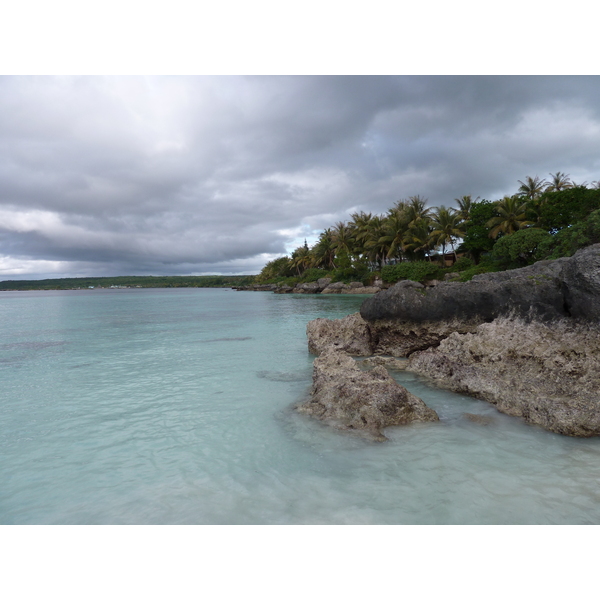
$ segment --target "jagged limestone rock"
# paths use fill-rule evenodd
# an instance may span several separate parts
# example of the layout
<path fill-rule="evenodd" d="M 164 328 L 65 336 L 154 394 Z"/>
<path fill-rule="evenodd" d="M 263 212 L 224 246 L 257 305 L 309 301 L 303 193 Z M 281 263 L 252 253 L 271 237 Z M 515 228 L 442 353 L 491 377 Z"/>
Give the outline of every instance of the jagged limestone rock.
<path fill-rule="evenodd" d="M 374 356 L 365 359 L 361 361 L 361 365 L 366 367 L 383 366 L 388 369 L 397 370 L 405 370 L 408 363 L 407 359 L 399 359 L 394 357 L 384 356 Z"/>
<path fill-rule="evenodd" d="M 310 399 L 296 407 L 299 412 L 318 418 L 335 427 L 364 433 L 371 439 L 382 441 L 386 439 L 381 430 L 386 427 L 418 422 L 439 421 L 437 413 L 399 384 L 389 375 L 383 366 L 378 366 L 369 371 L 363 371 L 347 353 L 329 348 L 313 362 L 313 383 Z"/>
<path fill-rule="evenodd" d="M 413 354 L 409 359 L 407 370 L 424 375 L 440 386 L 488 401 L 502 412 L 515 416 L 554 432 L 571 436 L 586 437 L 600 435 L 600 325 L 565 320 L 548 323 L 509 318 L 499 318 L 492 323 L 480 325 L 474 334 L 452 334 L 437 347 Z"/>
<path fill-rule="evenodd" d="M 574 256 L 551 261 L 541 261 L 529 267 L 502 272 L 481 274 L 466 283 L 443 282 L 430 289 L 414 282 L 403 281 L 365 301 L 360 310 L 361 319 L 354 317 L 343 324 L 330 320 L 326 326 L 308 328 L 310 350 L 318 354 L 331 345 L 361 356 L 386 354 L 395 357 L 410 357 L 408 369 L 427 376 L 441 386 L 486 400 L 502 411 L 561 434 L 580 436 L 600 436 L 600 376 L 600 307 L 600 243 L 578 251 Z"/>
<path fill-rule="evenodd" d="M 365 286 L 361 287 L 353 288 L 342 290 L 341 293 L 352 294 L 376 294 L 380 292 L 382 288 L 371 286 Z"/>
<path fill-rule="evenodd" d="M 310 321 L 307 325 L 308 348 L 310 353 L 318 355 L 326 349 L 330 347 L 338 350 L 342 350 L 356 356 L 369 356 L 373 353 L 370 341 L 370 334 L 366 322 L 361 318 L 358 312 L 343 318 L 333 320 L 322 318 Z"/>

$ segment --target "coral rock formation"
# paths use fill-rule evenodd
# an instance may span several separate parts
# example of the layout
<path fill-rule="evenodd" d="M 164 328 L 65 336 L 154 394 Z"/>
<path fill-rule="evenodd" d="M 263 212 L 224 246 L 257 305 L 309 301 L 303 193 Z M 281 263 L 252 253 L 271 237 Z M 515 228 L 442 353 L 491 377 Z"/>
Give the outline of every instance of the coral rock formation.
<path fill-rule="evenodd" d="M 330 348 L 316 358 L 313 365 L 313 385 L 310 399 L 297 407 L 299 412 L 318 418 L 337 428 L 356 431 L 365 434 L 371 439 L 382 441 L 386 439 L 380 430 L 386 427 L 417 422 L 439 421 L 437 414 L 419 399 L 397 383 L 387 372 L 383 366 L 378 366 L 369 371 L 361 370 L 354 359 L 344 352 Z"/>

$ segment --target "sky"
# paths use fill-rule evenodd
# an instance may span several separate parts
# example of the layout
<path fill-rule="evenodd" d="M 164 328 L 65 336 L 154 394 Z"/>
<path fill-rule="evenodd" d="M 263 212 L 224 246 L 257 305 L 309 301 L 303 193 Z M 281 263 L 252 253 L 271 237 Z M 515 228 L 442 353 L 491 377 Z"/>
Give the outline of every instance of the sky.
<path fill-rule="evenodd" d="M 290 252 L 306 240 L 312 245 L 321 231 L 357 211 L 383 213 L 399 199 L 418 194 L 427 198 L 430 206 L 455 206 L 454 199 L 467 194 L 492 201 L 517 192 L 518 180 L 562 171 L 578 183 L 600 180 L 600 76 L 0 76 L 0 279 L 158 274 L 255 274 L 269 260 Z"/>

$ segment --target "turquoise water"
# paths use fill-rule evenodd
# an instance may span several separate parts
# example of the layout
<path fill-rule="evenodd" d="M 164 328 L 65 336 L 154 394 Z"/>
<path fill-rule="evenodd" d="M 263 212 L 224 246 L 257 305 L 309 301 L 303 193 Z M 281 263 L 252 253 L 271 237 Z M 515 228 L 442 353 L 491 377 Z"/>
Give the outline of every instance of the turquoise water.
<path fill-rule="evenodd" d="M 579 440 L 549 433 L 501 414 L 486 403 L 433 388 L 413 374 L 399 373 L 397 379 L 439 413 L 441 422 L 385 430 L 390 441 L 380 445 L 329 428 L 292 410 L 293 404 L 305 396 L 310 386 L 312 357 L 307 352 L 305 329 L 308 320 L 319 317 L 337 318 L 358 310 L 363 298 L 355 296 L 299 296 L 212 289 L 135 289 L 0 293 L 0 524 L 383 524 L 600 523 L 600 439 Z M 465 411 L 493 417 L 487 426 L 466 420 Z"/>

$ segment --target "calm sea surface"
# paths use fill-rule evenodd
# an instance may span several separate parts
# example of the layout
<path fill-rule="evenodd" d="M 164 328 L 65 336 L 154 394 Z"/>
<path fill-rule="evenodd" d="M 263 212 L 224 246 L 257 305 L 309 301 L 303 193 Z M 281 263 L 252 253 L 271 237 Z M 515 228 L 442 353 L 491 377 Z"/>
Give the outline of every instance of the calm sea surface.
<path fill-rule="evenodd" d="M 502 414 L 486 403 L 433 388 L 415 375 L 400 372 L 396 379 L 438 412 L 441 422 L 385 430 L 390 442 L 377 444 L 329 428 L 290 409 L 310 388 L 312 358 L 307 351 L 305 324 L 316 317 L 338 318 L 357 311 L 364 296 L 299 296 L 212 289 L 132 289 L 41 292 L 0 292 L 0 524 L 600 524 L 600 439 L 573 439 L 549 433 Z M 465 419 L 464 412 L 492 416 L 493 422 L 484 426 Z"/>

